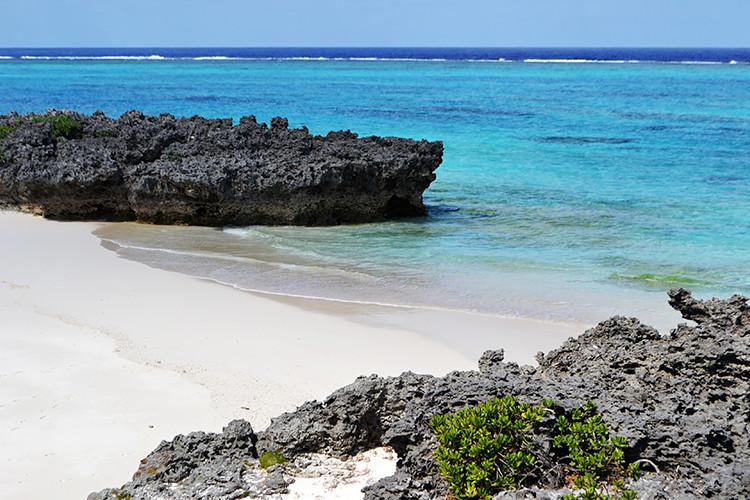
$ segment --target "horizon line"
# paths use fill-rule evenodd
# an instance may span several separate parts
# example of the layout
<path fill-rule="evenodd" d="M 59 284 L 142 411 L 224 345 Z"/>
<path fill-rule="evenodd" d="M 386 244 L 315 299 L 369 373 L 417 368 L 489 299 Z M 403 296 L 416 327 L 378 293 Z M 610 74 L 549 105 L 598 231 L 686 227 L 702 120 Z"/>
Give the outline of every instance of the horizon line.
<path fill-rule="evenodd" d="M 314 45 L 307 46 L 301 45 L 250 45 L 246 46 L 224 45 L 124 45 L 120 46 L 112 45 L 107 46 L 89 45 L 79 46 L 0 46 L 0 49 L 22 50 L 27 49 L 153 49 L 672 49 L 717 49 L 750 50 L 750 46 L 714 46 L 710 45 L 704 46 L 678 46 L 660 45 L 656 46 L 638 45 L 605 45 L 599 46 L 595 45 L 575 46 L 509 45 L 505 46 L 459 45 L 451 46 L 429 45 Z"/>

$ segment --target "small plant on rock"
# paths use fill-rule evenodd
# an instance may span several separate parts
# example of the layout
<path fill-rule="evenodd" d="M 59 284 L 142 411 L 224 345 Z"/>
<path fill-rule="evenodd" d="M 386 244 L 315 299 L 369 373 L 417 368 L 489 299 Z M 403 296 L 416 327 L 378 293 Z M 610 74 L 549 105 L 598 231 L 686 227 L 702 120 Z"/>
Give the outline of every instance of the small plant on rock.
<path fill-rule="evenodd" d="M 515 489 L 522 485 L 535 464 L 535 457 L 531 451 L 533 427 L 542 419 L 545 410 L 541 407 L 519 402 L 510 395 L 500 399 L 492 400 L 478 406 L 468 408 L 452 414 L 434 416 L 431 420 L 431 426 L 440 444 L 435 455 L 441 474 L 448 479 L 452 493 L 461 498 L 488 498 L 497 491 Z"/>
<path fill-rule="evenodd" d="M 15 127 L 4 125 L 0 125 L 0 140 L 3 140 L 7 138 L 15 129 Z"/>
<path fill-rule="evenodd" d="M 264 469 L 268 468 L 274 465 L 283 465 L 287 463 L 287 461 L 283 454 L 279 451 L 265 451 L 260 455 L 259 460 L 260 467 Z"/>
<path fill-rule="evenodd" d="M 430 423 L 439 444 L 434 456 L 441 473 L 448 481 L 452 495 L 464 499 L 488 499 L 498 492 L 532 486 L 544 487 L 554 483 L 559 487 L 567 486 L 580 492 L 564 498 L 590 500 L 635 499 L 635 492 L 625 489 L 625 479 L 638 477 L 640 473 L 636 464 L 626 465 L 625 456 L 628 444 L 625 438 L 610 435 L 610 431 L 592 402 L 572 411 L 567 411 L 549 400 L 537 405 L 522 403 L 509 395 L 451 414 L 434 416 Z M 561 472 L 561 476 L 552 474 L 553 470 Z M 556 416 L 553 426 L 551 416 Z M 564 475 L 565 483 L 559 481 Z M 544 420 L 546 414 L 551 418 Z"/>
<path fill-rule="evenodd" d="M 637 478 L 640 474 L 637 462 L 626 467 L 625 454 L 629 444 L 625 437 L 611 436 L 607 426 L 598 412 L 595 404 L 590 402 L 582 407 L 574 410 L 568 415 L 560 415 L 555 422 L 555 436 L 553 440 L 553 449 L 569 467 L 568 480 L 571 486 L 584 491 L 578 497 L 570 495 L 565 499 L 581 498 L 587 500 L 606 500 L 612 498 L 619 498 L 609 493 L 619 493 L 623 499 L 634 498 L 635 493 L 624 489 L 623 477 Z"/>
<path fill-rule="evenodd" d="M 98 138 L 110 138 L 115 136 L 116 135 L 114 131 L 107 129 L 100 129 L 102 130 L 97 130 L 94 135 Z"/>
<path fill-rule="evenodd" d="M 69 115 L 59 114 L 54 115 L 33 117 L 33 123 L 49 123 L 52 137 L 56 139 L 62 137 L 68 139 L 80 137 L 82 130 L 82 125 L 75 119 Z"/>
<path fill-rule="evenodd" d="M 122 489 L 118 489 L 113 491 L 112 492 L 112 496 L 117 500 L 131 500 L 132 498 L 130 494 L 126 491 Z"/>
<path fill-rule="evenodd" d="M 82 130 L 82 126 L 78 121 L 71 117 L 66 115 L 55 115 L 51 121 L 51 126 L 52 136 L 55 138 L 63 137 L 67 139 L 71 139 L 80 136 Z"/>

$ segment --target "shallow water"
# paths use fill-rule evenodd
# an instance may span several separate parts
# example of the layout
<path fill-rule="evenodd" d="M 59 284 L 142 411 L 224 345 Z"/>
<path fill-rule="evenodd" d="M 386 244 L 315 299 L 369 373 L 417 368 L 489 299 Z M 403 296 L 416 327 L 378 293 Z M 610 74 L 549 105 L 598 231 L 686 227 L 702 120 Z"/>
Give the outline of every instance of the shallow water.
<path fill-rule="evenodd" d="M 446 154 L 437 179 L 424 198 L 430 210 L 428 218 L 332 228 L 232 228 L 222 231 L 185 228 L 130 228 L 118 236 L 127 256 L 252 289 L 385 303 L 428 306 L 591 322 L 615 311 L 628 314 L 662 308 L 664 289 L 686 285 L 703 295 L 750 291 L 750 72 L 750 64 L 594 64 L 448 61 L 254 60 L 64 61 L 0 60 L 0 112 L 70 108 L 86 112 L 101 109 L 113 116 L 136 106 L 148 113 L 170 112 L 180 115 L 289 117 L 292 126 L 306 125 L 316 134 L 347 127 L 361 134 L 395 135 L 444 140 Z M 729 61 L 726 53 L 703 58 Z"/>

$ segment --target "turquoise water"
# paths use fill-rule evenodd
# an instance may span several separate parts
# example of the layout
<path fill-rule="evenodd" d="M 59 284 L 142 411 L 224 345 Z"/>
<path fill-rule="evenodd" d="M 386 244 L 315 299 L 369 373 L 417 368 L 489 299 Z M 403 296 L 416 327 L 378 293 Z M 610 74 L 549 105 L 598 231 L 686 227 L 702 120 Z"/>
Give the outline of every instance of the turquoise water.
<path fill-rule="evenodd" d="M 143 248 L 169 247 L 191 256 L 190 266 L 211 277 L 253 288 L 330 297 L 435 305 L 505 313 L 536 314 L 524 305 L 545 288 L 551 301 L 573 288 L 589 290 L 593 297 L 602 289 L 650 295 L 681 284 L 705 294 L 750 293 L 750 68 L 749 64 L 588 64 L 443 61 L 323 61 L 275 60 L 202 61 L 34 61 L 0 60 L 0 111 L 41 111 L 51 107 L 90 112 L 100 109 L 114 116 L 134 107 L 149 113 L 239 117 L 250 113 L 265 121 L 276 115 L 289 116 L 291 126 L 307 125 L 315 134 L 343 128 L 366 134 L 393 135 L 442 140 L 445 144 L 445 160 L 425 198 L 430 214 L 424 219 L 332 228 L 252 228 L 194 233 L 151 232 L 132 240 Z M 282 272 L 261 271 L 253 259 L 285 265 Z M 220 259 L 204 263 L 220 254 L 248 257 L 231 265 Z M 328 269 L 333 277 L 324 279 L 301 269 Z"/>

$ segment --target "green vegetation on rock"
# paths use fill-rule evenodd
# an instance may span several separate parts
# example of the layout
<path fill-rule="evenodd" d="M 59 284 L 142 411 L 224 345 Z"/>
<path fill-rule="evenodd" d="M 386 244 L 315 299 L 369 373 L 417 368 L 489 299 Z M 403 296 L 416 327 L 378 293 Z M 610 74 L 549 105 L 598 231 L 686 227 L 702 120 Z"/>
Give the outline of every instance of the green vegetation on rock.
<path fill-rule="evenodd" d="M 120 489 L 118 490 L 111 491 L 113 496 L 116 500 L 131 500 L 132 498 L 130 494 L 126 491 Z"/>
<path fill-rule="evenodd" d="M 441 473 L 450 483 L 452 493 L 460 498 L 489 498 L 494 492 L 519 488 L 534 466 L 535 458 L 531 452 L 533 427 L 540 422 L 544 414 L 544 408 L 519 402 L 513 397 L 508 396 L 451 414 L 434 416 L 431 420 L 431 425 L 440 445 L 434 454 Z"/>
<path fill-rule="evenodd" d="M 0 125 L 0 140 L 4 140 L 5 139 L 14 131 L 16 127 L 9 126 L 5 125 Z"/>
<path fill-rule="evenodd" d="M 260 455 L 259 460 L 260 467 L 264 469 L 268 468 L 274 465 L 282 465 L 287 463 L 286 459 L 281 452 L 277 451 L 265 451 Z"/>
<path fill-rule="evenodd" d="M 579 492 L 566 499 L 603 500 L 618 498 L 627 500 L 635 498 L 634 492 L 625 489 L 625 479 L 638 476 L 637 465 L 626 466 L 625 455 L 628 445 L 626 438 L 611 436 L 609 430 L 592 402 L 569 413 L 551 401 L 544 401 L 537 405 L 520 402 L 510 395 L 450 414 L 433 416 L 430 423 L 439 444 L 434 456 L 441 474 L 448 480 L 452 494 L 461 499 L 487 499 L 501 491 L 537 486 L 543 487 L 550 483 L 544 474 L 550 474 L 550 464 L 567 482 L 558 486 L 573 488 Z M 555 425 L 545 425 L 552 417 Z"/>
<path fill-rule="evenodd" d="M 59 114 L 55 115 L 41 116 L 34 117 L 32 121 L 35 123 L 50 123 L 52 137 L 56 139 L 61 137 L 69 139 L 80 137 L 82 130 L 82 124 L 69 115 Z"/>
<path fill-rule="evenodd" d="M 114 131 L 108 129 L 105 129 L 101 130 L 97 130 L 94 135 L 98 138 L 108 138 L 113 137 L 116 135 Z"/>
<path fill-rule="evenodd" d="M 579 498 L 587 500 L 601 500 L 617 498 L 629 499 L 635 497 L 633 492 L 624 489 L 623 479 L 627 477 L 637 478 L 640 474 L 637 462 L 626 467 L 625 452 L 629 446 L 626 437 L 612 436 L 594 404 L 590 402 L 582 407 L 574 410 L 568 415 L 559 415 L 555 422 L 555 435 L 553 441 L 553 449 L 569 469 L 568 477 L 574 487 L 584 491 L 579 496 L 571 495 L 564 498 L 568 500 Z"/>
<path fill-rule="evenodd" d="M 158 471 L 159 470 L 158 467 L 152 466 L 150 466 L 146 468 L 146 474 L 151 475 L 155 475 Z"/>

